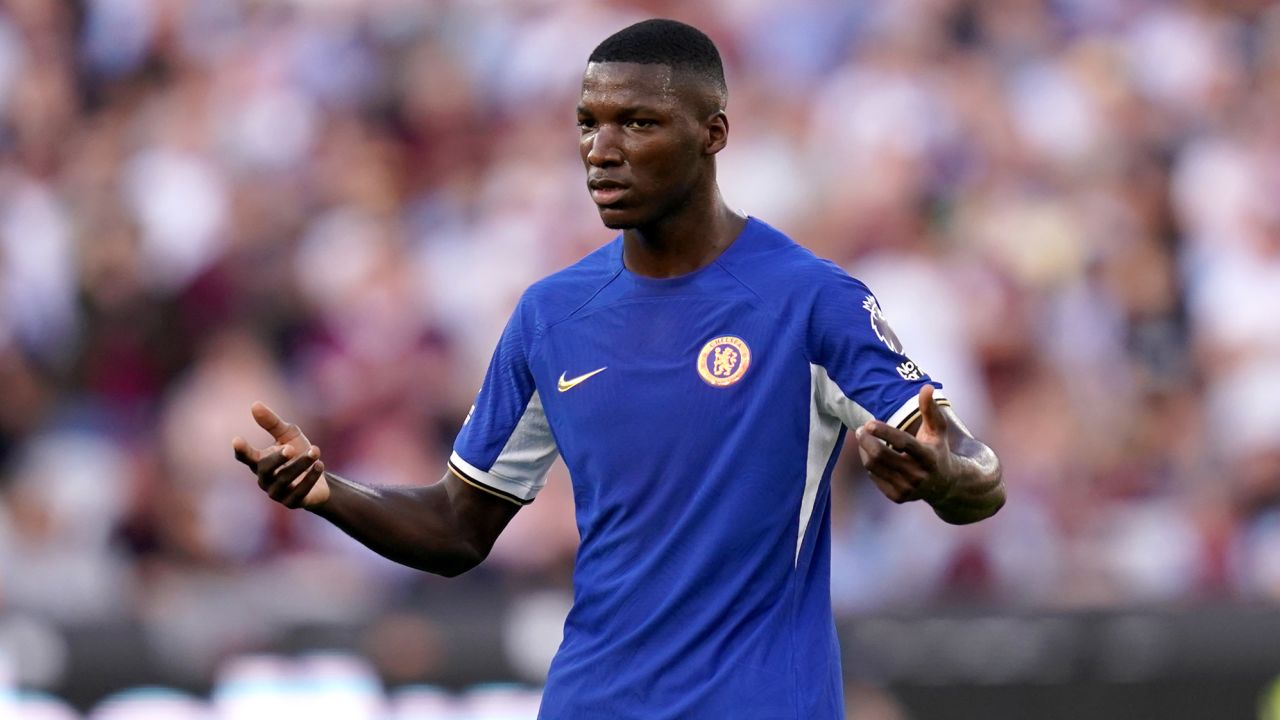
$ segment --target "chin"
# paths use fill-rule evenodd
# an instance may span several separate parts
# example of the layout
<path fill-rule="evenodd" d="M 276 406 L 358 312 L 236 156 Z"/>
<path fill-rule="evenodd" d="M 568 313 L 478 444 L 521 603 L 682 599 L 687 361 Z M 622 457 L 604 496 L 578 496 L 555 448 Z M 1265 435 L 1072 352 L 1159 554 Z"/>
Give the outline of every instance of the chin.
<path fill-rule="evenodd" d="M 637 227 L 639 224 L 634 217 L 624 211 L 600 208 L 599 213 L 601 220 L 605 227 L 614 230 L 625 230 Z"/>

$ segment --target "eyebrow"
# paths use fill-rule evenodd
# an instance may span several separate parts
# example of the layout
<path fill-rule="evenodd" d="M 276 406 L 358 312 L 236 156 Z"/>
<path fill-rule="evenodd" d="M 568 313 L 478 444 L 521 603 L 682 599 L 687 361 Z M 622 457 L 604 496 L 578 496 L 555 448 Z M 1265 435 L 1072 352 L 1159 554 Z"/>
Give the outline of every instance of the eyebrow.
<path fill-rule="evenodd" d="M 662 114 L 669 111 L 654 105 L 646 104 L 636 104 L 622 107 L 617 113 L 621 115 L 648 114 Z M 576 111 L 579 114 L 590 114 L 590 109 L 583 105 L 578 105 Z"/>

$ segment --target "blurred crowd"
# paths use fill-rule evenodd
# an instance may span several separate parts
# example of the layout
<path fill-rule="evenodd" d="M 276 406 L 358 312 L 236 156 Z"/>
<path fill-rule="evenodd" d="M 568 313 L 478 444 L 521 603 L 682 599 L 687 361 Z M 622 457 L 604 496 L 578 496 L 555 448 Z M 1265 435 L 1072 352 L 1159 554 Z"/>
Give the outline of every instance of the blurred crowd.
<path fill-rule="evenodd" d="M 140 628 L 151 652 L 176 674 L 199 678 L 229 655 L 271 647 L 289 627 L 363 627 L 355 642 L 389 679 L 430 681 L 452 660 L 428 609 L 485 611 L 512 675 L 536 682 L 559 638 L 577 539 L 567 472 L 558 464 L 542 496 L 519 514 L 482 568 L 448 583 L 389 564 L 310 515 L 274 506 L 231 456 L 232 436 L 263 443 L 248 406 L 261 399 L 304 428 L 335 472 L 372 484 L 435 482 L 507 317 L 525 286 L 610 240 L 586 194 L 573 111 L 585 57 L 609 33 L 646 16 L 673 16 L 706 30 L 726 56 L 731 136 L 718 164 L 726 198 L 869 283 L 913 359 L 946 386 L 959 414 L 1002 456 L 1010 502 L 992 521 L 950 528 L 918 504 L 896 507 L 878 495 L 849 452 L 836 470 L 833 589 L 842 616 L 959 603 L 1012 608 L 1280 600 L 1280 8 L 1257 0 L 1167 2 L 1162 0 L 628 1 L 544 0 L 8 0 L 0 3 L 0 636 L 25 684 L 57 684 L 61 629 L 119 622 Z"/>

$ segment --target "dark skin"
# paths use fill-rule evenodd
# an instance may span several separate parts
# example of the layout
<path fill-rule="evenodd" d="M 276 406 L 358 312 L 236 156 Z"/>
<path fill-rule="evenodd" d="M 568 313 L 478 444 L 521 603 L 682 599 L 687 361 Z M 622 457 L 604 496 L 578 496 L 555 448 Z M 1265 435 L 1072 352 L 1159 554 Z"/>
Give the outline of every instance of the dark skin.
<path fill-rule="evenodd" d="M 854 430 L 860 457 L 872 480 L 885 496 L 897 503 L 924 500 L 940 518 L 951 524 L 973 523 L 994 515 L 1006 501 L 999 460 L 991 449 L 973 437 L 951 409 L 936 403 L 932 385 L 921 388 L 918 400 L 922 416 L 903 430 L 875 420 L 868 421 Z"/>
<path fill-rule="evenodd" d="M 624 263 L 635 274 L 658 278 L 667 278 L 694 272 L 715 260 L 741 232 L 747 221 L 724 203 L 716 181 L 715 155 L 726 146 L 730 124 L 723 109 L 723 95 L 713 84 L 665 66 L 630 63 L 590 63 L 585 73 L 577 115 L 581 132 L 580 153 L 587 171 L 587 185 L 606 227 L 623 230 Z"/>
<path fill-rule="evenodd" d="M 377 488 L 354 483 L 325 471 L 319 447 L 312 445 L 296 424 L 286 422 L 264 404 L 255 402 L 251 412 L 258 425 L 272 435 L 273 445 L 262 449 L 254 448 L 239 436 L 232 441 L 235 457 L 257 475 L 259 486 L 273 499 L 291 508 L 305 508 L 325 518 L 374 551 L 398 563 L 451 578 L 476 566 L 488 555 L 496 539 L 520 506 L 477 489 L 448 472 L 437 483 L 423 487 Z"/>
<path fill-rule="evenodd" d="M 585 73 L 578 111 L 581 156 L 587 171 L 588 187 L 606 227 L 623 230 L 624 263 L 632 273 L 666 279 L 693 272 L 713 262 L 740 234 L 747 221 L 723 201 L 716 181 L 715 156 L 726 145 L 729 129 L 722 88 L 707 80 L 674 71 L 668 66 L 627 63 L 590 63 Z M 378 488 L 353 483 L 326 471 L 321 454 L 296 425 L 285 421 L 261 402 L 251 408 L 255 423 L 272 435 L 272 445 L 257 449 L 239 436 L 232 441 L 235 457 L 252 471 L 269 497 L 290 508 L 304 508 L 325 518 L 368 547 L 395 562 L 440 575 L 455 576 L 481 563 L 520 505 L 481 490 L 448 471 L 436 484 L 414 487 Z M 925 501 L 948 523 L 972 523 L 994 514 L 1006 499 L 996 454 L 972 436 L 950 409 L 936 405 L 931 386 L 920 394 L 921 418 L 903 431 L 873 420 L 854 430 L 860 455 L 878 488 L 894 502 Z"/>

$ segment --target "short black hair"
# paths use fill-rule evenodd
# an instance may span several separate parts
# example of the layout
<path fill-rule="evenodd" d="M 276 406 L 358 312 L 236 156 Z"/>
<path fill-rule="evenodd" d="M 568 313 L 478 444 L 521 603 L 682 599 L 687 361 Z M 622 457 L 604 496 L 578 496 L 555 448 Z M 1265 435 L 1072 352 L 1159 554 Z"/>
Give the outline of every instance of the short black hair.
<path fill-rule="evenodd" d="M 721 57 L 713 41 L 703 32 L 692 26 L 671 19 L 650 19 L 633 24 L 613 34 L 600 43 L 590 55 L 588 62 L 619 62 L 666 65 L 678 72 L 687 72 L 712 84 L 721 96 L 721 103 L 727 90 Z"/>

